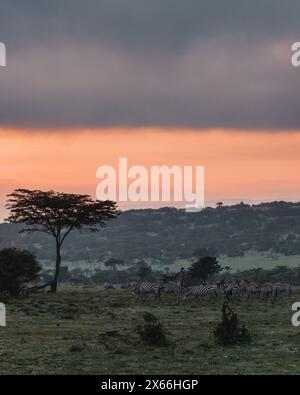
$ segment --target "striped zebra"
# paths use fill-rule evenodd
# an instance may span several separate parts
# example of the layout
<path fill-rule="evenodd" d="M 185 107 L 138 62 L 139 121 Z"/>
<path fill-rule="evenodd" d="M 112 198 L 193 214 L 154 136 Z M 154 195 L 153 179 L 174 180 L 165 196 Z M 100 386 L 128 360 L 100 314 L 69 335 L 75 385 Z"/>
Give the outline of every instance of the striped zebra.
<path fill-rule="evenodd" d="M 283 293 L 287 293 L 289 296 L 292 295 L 292 290 L 290 284 L 284 283 L 263 283 L 259 288 L 259 293 L 261 297 L 270 297 L 268 296 L 276 297 L 280 294 Z"/>
<path fill-rule="evenodd" d="M 204 297 L 208 296 L 211 298 L 209 299 L 217 298 L 218 296 L 216 289 L 212 286 L 208 285 L 200 285 L 196 286 L 193 286 L 187 289 L 187 290 L 184 294 L 183 301 L 185 301 L 187 297 L 191 296 L 197 299 L 198 300 L 201 298 L 199 297 Z"/>
<path fill-rule="evenodd" d="M 244 293 L 244 287 L 241 287 L 239 283 L 240 282 L 235 281 L 234 282 L 230 282 L 224 285 L 224 292 L 227 297 L 241 297 Z"/>
<path fill-rule="evenodd" d="M 291 285 L 286 283 L 276 283 L 271 286 L 271 295 L 275 297 L 282 293 L 287 293 L 290 297 L 292 294 L 292 292 Z"/>
<path fill-rule="evenodd" d="M 248 298 L 252 296 L 258 296 L 259 294 L 259 288 L 258 284 L 254 283 L 249 283 L 245 288 L 245 294 Z"/>
<path fill-rule="evenodd" d="M 174 294 L 177 295 L 180 287 L 179 283 L 175 282 L 165 282 L 167 283 L 162 283 L 161 288 L 162 293 L 170 294 Z"/>
<path fill-rule="evenodd" d="M 272 288 L 273 284 L 271 283 L 264 283 L 259 286 L 259 296 L 264 297 L 268 297 L 272 295 Z"/>
<path fill-rule="evenodd" d="M 137 299 L 143 302 L 144 299 L 146 294 L 154 293 L 156 299 L 160 300 L 162 287 L 162 284 L 146 282 L 143 282 L 139 283 L 135 282 L 130 284 L 129 288 L 133 290 L 137 297 Z"/>
<path fill-rule="evenodd" d="M 162 283 L 162 287 L 161 292 L 163 293 L 170 294 L 174 294 L 176 297 L 177 303 L 179 303 L 183 296 L 187 290 L 188 289 L 184 286 L 180 284 L 182 283 L 179 281 L 177 282 L 170 282 Z"/>

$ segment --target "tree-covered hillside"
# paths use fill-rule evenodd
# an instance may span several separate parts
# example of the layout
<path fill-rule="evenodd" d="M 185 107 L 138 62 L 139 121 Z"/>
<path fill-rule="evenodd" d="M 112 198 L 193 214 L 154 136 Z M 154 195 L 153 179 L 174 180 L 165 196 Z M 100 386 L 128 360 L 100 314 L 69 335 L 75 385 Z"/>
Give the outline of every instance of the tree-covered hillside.
<path fill-rule="evenodd" d="M 190 258 L 194 256 L 209 255 L 217 256 L 223 254 L 230 256 L 240 256 L 250 251 L 269 251 L 273 254 L 278 253 L 288 255 L 300 254 L 300 203 L 278 202 L 273 202 L 250 206 L 242 203 L 234 206 L 220 206 L 216 208 L 206 208 L 200 212 L 187 212 L 173 208 L 134 210 L 126 211 L 117 219 L 108 223 L 107 227 L 94 234 L 86 233 L 74 233 L 66 242 L 63 253 L 66 260 L 96 260 L 103 261 L 111 257 L 122 259 L 128 263 L 137 260 L 149 258 L 155 262 L 170 264 L 177 258 Z M 31 249 L 41 259 L 54 259 L 54 248 L 52 239 L 40 233 L 32 234 L 17 233 L 22 227 L 18 225 L 6 224 L 0 224 L 0 248 L 15 246 Z"/>

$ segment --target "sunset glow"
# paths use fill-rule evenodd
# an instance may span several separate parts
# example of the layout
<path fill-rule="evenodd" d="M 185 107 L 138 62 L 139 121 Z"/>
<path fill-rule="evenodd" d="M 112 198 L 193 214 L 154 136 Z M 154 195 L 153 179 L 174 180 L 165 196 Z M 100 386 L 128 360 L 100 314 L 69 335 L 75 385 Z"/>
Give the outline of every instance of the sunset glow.
<path fill-rule="evenodd" d="M 284 199 L 291 200 L 298 199 L 300 194 L 300 164 L 298 158 L 300 147 L 300 132 L 289 133 L 241 132 L 215 130 L 211 131 L 170 130 L 149 129 L 133 129 L 93 130 L 70 132 L 53 132 L 41 131 L 37 132 L 8 130 L 0 130 L 1 154 L 0 158 L 1 182 L 1 218 L 4 214 L 5 195 L 18 187 L 60 190 L 74 192 L 90 193 L 94 196 L 97 184 L 96 169 L 103 164 L 117 166 L 119 157 L 127 157 L 130 166 L 138 164 L 148 167 L 152 165 L 205 165 L 205 194 L 206 204 L 213 205 L 218 199 L 230 202 L 241 201 L 255 201 Z"/>

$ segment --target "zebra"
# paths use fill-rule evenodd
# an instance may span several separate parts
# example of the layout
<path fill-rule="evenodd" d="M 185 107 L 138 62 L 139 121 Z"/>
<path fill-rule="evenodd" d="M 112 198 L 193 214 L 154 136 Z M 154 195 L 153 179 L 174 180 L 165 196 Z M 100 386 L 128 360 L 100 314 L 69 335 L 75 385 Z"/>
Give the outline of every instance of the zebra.
<path fill-rule="evenodd" d="M 239 297 L 243 295 L 244 291 L 244 287 L 241 287 L 238 281 L 233 281 L 235 282 L 230 282 L 224 285 L 224 294 L 228 297 Z"/>
<path fill-rule="evenodd" d="M 259 286 L 259 296 L 264 297 L 270 297 L 268 296 L 272 295 L 272 288 L 273 284 L 271 283 L 264 283 Z"/>
<path fill-rule="evenodd" d="M 292 294 L 292 290 L 290 284 L 284 283 L 276 283 L 271 286 L 271 295 L 277 297 L 280 293 L 284 293 L 285 291 L 290 297 Z"/>
<path fill-rule="evenodd" d="M 179 290 L 179 284 L 175 282 L 169 282 L 165 283 L 162 283 L 162 287 L 161 289 L 163 293 L 169 293 L 177 295 Z"/>
<path fill-rule="evenodd" d="M 208 285 L 200 285 L 196 286 L 193 286 L 187 289 L 185 293 L 184 294 L 183 301 L 185 301 L 188 296 L 194 296 L 198 301 L 200 297 L 210 296 L 210 299 L 217 298 L 218 296 L 216 289 L 212 286 Z"/>
<path fill-rule="evenodd" d="M 130 284 L 129 288 L 133 290 L 133 291 L 136 295 L 138 300 L 143 301 L 146 294 L 153 293 L 154 293 L 155 297 L 160 301 L 162 286 L 163 288 L 162 284 L 146 282 L 136 283 L 138 282 L 134 282 Z"/>
<path fill-rule="evenodd" d="M 224 285 L 223 287 L 225 295 L 229 297 L 238 297 L 245 296 L 249 297 L 252 295 L 257 295 L 258 293 L 258 285 L 247 280 L 239 279 L 238 279 Z"/>
<path fill-rule="evenodd" d="M 176 296 L 176 300 L 178 304 L 179 304 L 182 297 L 187 290 L 187 287 L 183 286 L 180 281 L 176 282 L 172 281 L 173 282 L 168 282 L 160 284 L 162 285 L 161 292 L 164 293 L 169 294 L 173 294 Z"/>
<path fill-rule="evenodd" d="M 248 298 L 252 296 L 257 296 L 259 293 L 259 288 L 258 284 L 254 283 L 249 283 L 245 288 L 245 293 Z"/>

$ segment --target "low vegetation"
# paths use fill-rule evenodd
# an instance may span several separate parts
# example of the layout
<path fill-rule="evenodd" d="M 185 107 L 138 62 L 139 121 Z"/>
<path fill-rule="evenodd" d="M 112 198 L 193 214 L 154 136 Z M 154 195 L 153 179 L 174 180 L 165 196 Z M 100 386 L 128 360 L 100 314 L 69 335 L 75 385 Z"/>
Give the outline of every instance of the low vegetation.
<path fill-rule="evenodd" d="M 292 297 L 281 295 L 278 299 L 244 298 L 239 301 L 234 301 L 233 307 L 239 319 L 256 336 L 251 344 L 223 346 L 215 343 L 214 330 L 220 322 L 223 299 L 220 297 L 214 301 L 202 299 L 198 302 L 193 300 L 177 306 L 174 295 L 163 295 L 161 303 L 155 301 L 153 295 L 149 295 L 143 304 L 137 303 L 135 297 L 127 290 L 112 290 L 104 291 L 94 287 L 79 287 L 73 288 L 62 288 L 58 295 L 43 292 L 24 298 L 6 299 L 7 311 L 7 326 L 0 329 L 1 374 L 36 374 L 157 374 L 161 373 L 180 374 L 300 374 L 300 329 L 291 325 L 292 303 L 300 300 L 300 290 L 295 289 Z M 155 315 L 163 324 L 174 347 L 158 347 L 147 344 L 136 331 L 136 326 L 142 322 L 144 311 Z"/>
<path fill-rule="evenodd" d="M 12 295 L 18 295 L 23 284 L 29 282 L 33 280 L 37 277 L 41 270 L 41 268 L 34 255 L 30 251 L 17 249 L 18 248 L 7 248 L 0 251 L 0 292 L 6 292 Z"/>
<path fill-rule="evenodd" d="M 245 325 L 241 325 L 238 318 L 237 314 L 234 310 L 229 300 L 225 300 L 223 304 L 222 309 L 222 321 L 219 323 L 214 331 L 214 336 L 217 343 L 223 345 L 246 344 L 250 344 L 252 337 Z"/>
<path fill-rule="evenodd" d="M 158 318 L 152 313 L 144 312 L 143 315 L 143 324 L 139 324 L 136 328 L 137 333 L 139 334 L 141 338 L 146 344 L 156 346 L 166 346 L 170 344 L 167 337 L 166 331 L 164 327 Z"/>

